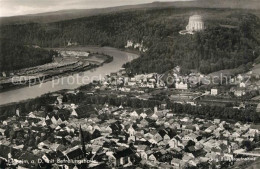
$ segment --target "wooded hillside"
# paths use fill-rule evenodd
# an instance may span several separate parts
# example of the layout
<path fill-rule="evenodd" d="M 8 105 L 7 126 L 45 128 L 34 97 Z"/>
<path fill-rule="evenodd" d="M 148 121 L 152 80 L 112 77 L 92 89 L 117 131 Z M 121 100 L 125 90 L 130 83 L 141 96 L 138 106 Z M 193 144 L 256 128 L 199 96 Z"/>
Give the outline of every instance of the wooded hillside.
<path fill-rule="evenodd" d="M 47 63 L 52 61 L 52 56 L 51 52 L 48 51 L 43 49 L 35 48 L 31 46 L 26 46 L 22 44 L 16 43 L 16 42 L 4 39 L 0 39 L 0 72 L 5 71 L 11 71 L 19 69 L 24 68 L 35 66 Z"/>
<path fill-rule="evenodd" d="M 140 10 L 114 13 L 58 22 L 46 24 L 38 24 L 34 23 L 19 25 L 8 25 L 0 27 L 0 35 L 5 38 L 20 42 L 24 44 L 34 44 L 43 47 L 54 47 L 65 46 L 69 40 L 79 43 L 81 45 L 93 45 L 110 46 L 120 48 L 124 48 L 128 39 L 139 43 L 143 41 L 145 46 L 150 49 L 136 60 L 124 66 L 133 73 L 150 72 L 155 72 L 162 73 L 178 65 L 182 66 L 183 70 L 196 69 L 204 73 L 208 73 L 224 69 L 235 68 L 239 66 L 248 66 L 259 56 L 259 52 L 260 28 L 260 22 L 258 17 L 242 10 L 232 9 L 214 9 L 192 8 L 163 8 L 159 9 Z M 206 31 L 192 35 L 180 35 L 178 32 L 186 27 L 188 23 L 189 16 L 194 14 L 201 14 L 204 18 L 205 24 L 207 27 Z"/>

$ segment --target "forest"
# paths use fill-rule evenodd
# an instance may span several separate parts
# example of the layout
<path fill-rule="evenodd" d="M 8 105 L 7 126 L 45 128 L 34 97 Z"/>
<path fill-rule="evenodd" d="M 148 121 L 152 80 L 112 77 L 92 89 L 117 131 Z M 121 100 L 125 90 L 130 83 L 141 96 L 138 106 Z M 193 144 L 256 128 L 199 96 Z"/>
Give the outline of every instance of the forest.
<path fill-rule="evenodd" d="M 15 70 L 33 66 L 41 65 L 52 61 L 52 52 L 43 49 L 37 48 L 30 46 L 26 46 L 18 42 L 19 43 L 10 40 L 4 39 L 0 39 L 0 72 L 7 71 L 13 71 Z"/>
<path fill-rule="evenodd" d="M 162 73 L 179 65 L 185 70 L 196 69 L 205 74 L 224 69 L 238 68 L 239 66 L 250 67 L 254 61 L 259 56 L 260 50 L 259 46 L 260 34 L 260 22 L 258 17 L 246 11 L 235 9 L 215 9 L 193 8 L 177 8 L 171 7 L 167 8 L 162 8 L 110 13 L 76 19 L 44 24 L 36 23 L 6 25 L 0 26 L 0 37 L 25 44 L 36 45 L 43 47 L 55 47 L 66 46 L 69 41 L 76 42 L 80 45 L 92 45 L 109 46 L 119 48 L 124 48 L 128 39 L 136 43 L 143 43 L 149 50 L 145 53 L 141 53 L 141 57 L 128 64 L 124 65 L 130 73 L 144 73 L 155 72 Z M 195 14 L 202 14 L 207 30 L 192 35 L 180 35 L 179 31 L 184 29 L 188 23 L 189 16 Z"/>

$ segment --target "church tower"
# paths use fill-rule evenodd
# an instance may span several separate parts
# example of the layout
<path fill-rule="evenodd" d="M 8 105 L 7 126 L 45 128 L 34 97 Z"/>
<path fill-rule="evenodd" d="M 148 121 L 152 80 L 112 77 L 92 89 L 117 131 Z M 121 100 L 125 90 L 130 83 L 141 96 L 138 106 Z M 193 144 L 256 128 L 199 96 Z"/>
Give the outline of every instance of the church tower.
<path fill-rule="evenodd" d="M 82 150 L 84 154 L 84 157 L 86 157 L 86 149 L 85 144 L 84 135 L 80 124 L 80 135 L 82 147 Z"/>

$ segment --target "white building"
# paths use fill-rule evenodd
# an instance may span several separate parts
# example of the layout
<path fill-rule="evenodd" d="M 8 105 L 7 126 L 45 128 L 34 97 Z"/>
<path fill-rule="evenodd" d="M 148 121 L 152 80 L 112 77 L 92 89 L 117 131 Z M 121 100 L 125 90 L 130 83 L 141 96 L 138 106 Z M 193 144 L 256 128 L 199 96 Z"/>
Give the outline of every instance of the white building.
<path fill-rule="evenodd" d="M 247 93 L 243 90 L 236 90 L 234 93 L 235 96 L 240 97 L 246 94 Z"/>
<path fill-rule="evenodd" d="M 215 96 L 218 95 L 218 89 L 211 89 L 211 95 Z"/>
<path fill-rule="evenodd" d="M 260 103 L 259 103 L 256 109 L 256 112 L 260 112 Z"/>
<path fill-rule="evenodd" d="M 201 31 L 205 29 L 204 23 L 202 19 L 202 16 L 198 15 L 194 15 L 189 18 L 189 22 L 187 26 L 186 25 L 186 30 L 191 32 L 194 31 Z"/>
<path fill-rule="evenodd" d="M 125 47 L 126 48 L 133 47 L 133 43 L 130 39 L 129 41 L 128 39 L 127 44 Z"/>
<path fill-rule="evenodd" d="M 188 88 L 188 84 L 186 83 L 181 82 L 179 83 L 175 83 L 175 88 L 178 89 L 183 90 L 187 90 Z"/>

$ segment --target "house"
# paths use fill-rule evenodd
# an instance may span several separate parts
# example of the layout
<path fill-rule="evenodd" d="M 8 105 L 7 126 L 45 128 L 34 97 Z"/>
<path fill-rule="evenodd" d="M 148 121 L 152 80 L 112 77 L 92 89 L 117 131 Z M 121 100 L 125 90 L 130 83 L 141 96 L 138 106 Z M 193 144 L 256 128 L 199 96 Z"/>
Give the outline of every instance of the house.
<path fill-rule="evenodd" d="M 223 133 L 224 138 L 225 137 L 228 137 L 232 134 L 228 131 L 226 129 Z"/>
<path fill-rule="evenodd" d="M 218 162 L 220 160 L 220 156 L 216 153 L 214 152 L 210 152 L 206 154 L 205 157 L 209 158 L 209 161 L 213 161 Z"/>
<path fill-rule="evenodd" d="M 112 128 L 109 126 L 108 125 L 105 129 L 105 132 L 108 133 L 112 133 Z"/>
<path fill-rule="evenodd" d="M 179 82 L 181 83 L 176 82 L 175 84 L 175 88 L 181 90 L 187 90 L 188 88 L 188 84 L 187 83 Z"/>
<path fill-rule="evenodd" d="M 143 112 L 143 113 L 140 114 L 140 117 L 145 118 L 147 117 L 147 114 Z"/>
<path fill-rule="evenodd" d="M 246 94 L 247 93 L 243 90 L 235 90 L 234 93 L 235 96 L 240 97 Z"/>
<path fill-rule="evenodd" d="M 134 118 L 138 118 L 139 116 L 137 112 L 136 111 L 132 111 L 134 112 L 130 113 L 130 116 Z"/>
<path fill-rule="evenodd" d="M 51 120 L 51 121 L 53 124 L 57 124 L 57 120 L 54 115 L 53 117 L 52 115 Z"/>
<path fill-rule="evenodd" d="M 217 127 L 213 125 L 209 127 L 205 130 L 205 132 L 210 133 L 212 133 Z"/>
<path fill-rule="evenodd" d="M 158 119 L 158 117 L 155 112 L 151 117 L 151 119 Z"/>
<path fill-rule="evenodd" d="M 214 122 L 215 124 L 219 124 L 220 123 L 220 119 L 214 119 Z"/>
<path fill-rule="evenodd" d="M 131 125 L 128 130 L 128 133 L 130 137 L 135 136 L 136 131 L 134 129 L 132 126 L 133 125 Z"/>
<path fill-rule="evenodd" d="M 172 138 L 168 143 L 170 147 L 170 148 L 174 148 L 174 149 L 182 145 L 181 142 L 181 141 L 177 136 L 176 138 Z"/>
<path fill-rule="evenodd" d="M 245 82 L 241 82 L 239 85 L 240 88 L 245 88 L 246 87 L 246 83 Z"/>
<path fill-rule="evenodd" d="M 117 121 L 117 122 L 111 124 L 110 127 L 112 129 L 112 133 L 120 133 L 122 129 L 122 125 L 121 127 L 120 122 Z"/>
<path fill-rule="evenodd" d="M 85 155 L 81 148 L 77 148 L 73 150 L 68 152 L 68 153 L 65 154 L 66 157 L 70 160 L 80 160 L 84 158 L 86 154 Z"/>
<path fill-rule="evenodd" d="M 151 133 L 148 133 L 144 134 L 144 136 L 145 139 L 149 139 L 153 138 L 153 135 Z"/>
<path fill-rule="evenodd" d="M 141 158 L 141 159 L 146 160 L 148 159 L 148 156 L 146 152 L 144 151 L 143 151 L 139 153 Z"/>
<path fill-rule="evenodd" d="M 175 168 L 180 168 L 181 167 L 180 163 L 181 165 L 181 160 L 176 158 L 173 158 L 171 161 L 172 166 Z"/>
<path fill-rule="evenodd" d="M 137 152 L 141 152 L 149 150 L 149 147 L 146 145 L 138 145 L 137 148 Z"/>
<path fill-rule="evenodd" d="M 162 140 L 163 140 L 162 136 L 158 133 L 156 133 L 153 138 L 157 143 Z"/>
<path fill-rule="evenodd" d="M 76 109 L 72 109 L 71 115 L 69 116 L 74 117 L 78 117 L 78 115 L 76 111 L 74 110 Z"/>
<path fill-rule="evenodd" d="M 185 162 L 189 162 L 187 161 L 191 160 L 195 158 L 192 153 L 185 153 L 182 158 L 182 160 Z"/>
<path fill-rule="evenodd" d="M 199 163 L 198 159 L 193 159 L 195 160 L 189 160 L 188 163 L 191 167 L 192 166 L 196 167 Z"/>
<path fill-rule="evenodd" d="M 218 89 L 211 89 L 211 95 L 215 96 L 218 95 Z"/>
<path fill-rule="evenodd" d="M 167 142 L 169 142 L 171 138 L 170 139 L 169 135 L 165 134 L 167 135 L 164 135 L 163 140 Z"/>
<path fill-rule="evenodd" d="M 59 158 L 60 160 L 64 159 L 67 160 L 66 155 L 65 157 L 61 151 L 53 151 L 55 152 L 51 152 L 43 155 L 42 158 L 46 163 L 51 163 L 55 160 Z"/>
<path fill-rule="evenodd" d="M 143 119 L 140 121 L 140 124 L 144 127 L 148 125 L 149 124 L 147 120 Z"/>
<path fill-rule="evenodd" d="M 181 139 L 184 141 L 189 141 L 190 140 L 196 143 L 197 141 L 197 135 L 193 134 L 195 133 L 191 133 L 187 135 L 186 135 Z"/>
<path fill-rule="evenodd" d="M 152 162 L 156 162 L 155 163 L 160 161 L 161 156 L 162 158 L 162 153 L 161 152 L 157 152 L 152 154 L 151 154 L 148 159 Z"/>
<path fill-rule="evenodd" d="M 131 159 L 134 160 L 136 158 L 135 153 L 135 151 L 131 148 L 127 148 L 125 149 L 124 149 L 113 154 L 113 156 L 114 156 L 116 160 L 114 165 L 117 166 L 129 164 L 133 164 L 131 163 L 135 161 L 131 161 Z"/>
<path fill-rule="evenodd" d="M 4 145 L 0 145 L 0 159 L 6 160 L 7 162 L 8 158 L 8 155 L 10 152 L 12 148 L 8 148 L 10 147 Z"/>
<path fill-rule="evenodd" d="M 257 106 L 256 111 L 257 112 L 259 113 L 260 111 L 260 102 Z"/>

